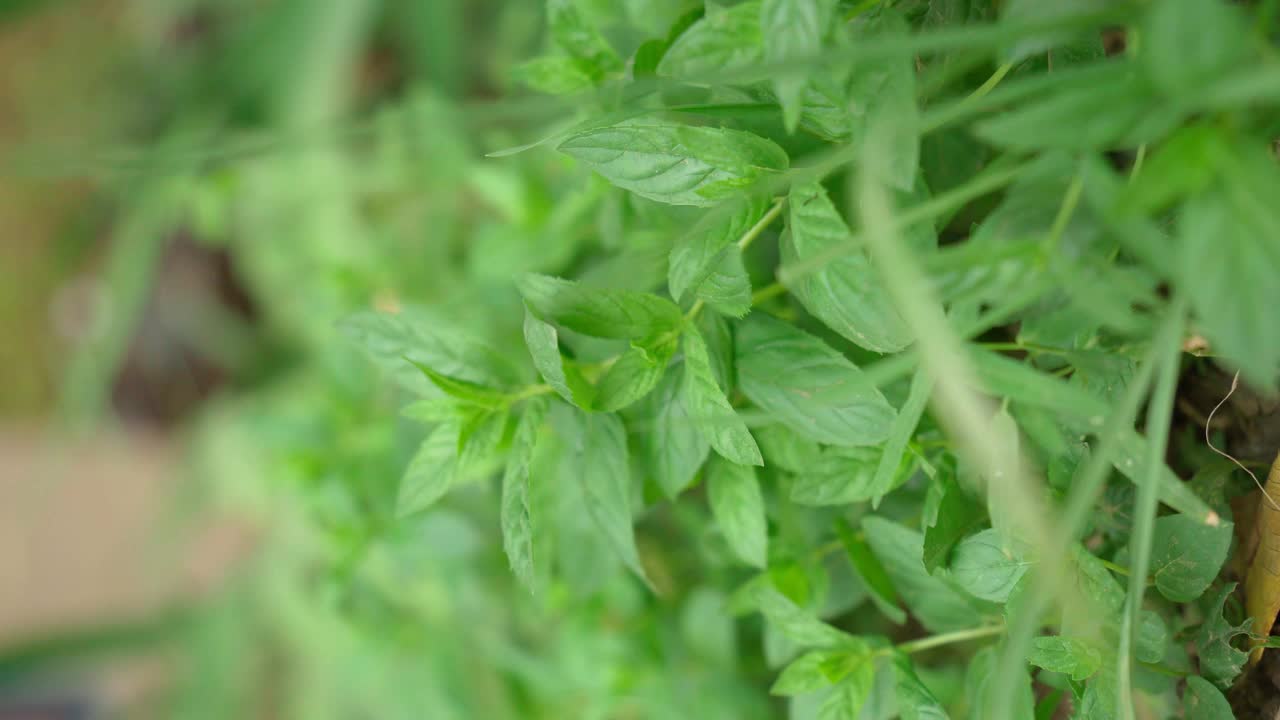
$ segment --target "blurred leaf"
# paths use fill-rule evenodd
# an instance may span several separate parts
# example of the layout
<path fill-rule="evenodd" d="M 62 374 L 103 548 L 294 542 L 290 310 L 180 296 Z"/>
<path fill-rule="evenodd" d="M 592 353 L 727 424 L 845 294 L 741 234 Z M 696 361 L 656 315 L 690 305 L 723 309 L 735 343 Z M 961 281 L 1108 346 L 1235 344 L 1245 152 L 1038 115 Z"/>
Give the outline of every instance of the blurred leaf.
<path fill-rule="evenodd" d="M 648 430 L 639 434 L 638 450 L 646 465 L 654 475 L 654 479 L 668 497 L 674 498 L 690 484 L 710 452 L 710 445 L 701 432 L 690 432 L 692 421 L 681 396 L 687 370 L 685 364 L 681 364 L 668 371 L 653 392 L 641 401 L 640 424 Z"/>
<path fill-rule="evenodd" d="M 964 491 L 950 474 L 944 473 L 931 485 L 926 506 L 922 561 L 927 571 L 931 573 L 935 570 L 946 565 L 952 550 L 961 539 L 982 525 L 985 518 L 984 508 Z"/>
<path fill-rule="evenodd" d="M 403 517 L 430 507 L 448 492 L 453 482 L 457 464 L 459 429 L 456 424 L 444 424 L 439 426 L 426 438 L 408 466 L 400 483 L 396 508 L 397 517 Z"/>
<path fill-rule="evenodd" d="M 883 565 L 863 538 L 856 533 L 846 523 L 842 522 L 837 525 L 841 541 L 852 566 L 860 579 L 868 590 L 875 605 L 887 618 L 896 624 L 901 625 L 906 621 L 906 614 L 900 606 L 898 596 L 892 582 Z"/>
<path fill-rule="evenodd" d="M 652 341 L 633 342 L 631 348 L 617 359 L 600 380 L 596 388 L 595 409 L 607 412 L 615 411 L 628 406 L 647 395 L 661 380 L 674 353 L 676 344 L 673 338 L 663 337 Z"/>
<path fill-rule="evenodd" d="M 631 497 L 632 493 L 625 429 L 618 416 L 611 414 L 591 414 L 575 411 L 573 416 L 577 425 L 577 436 L 573 442 L 575 473 L 580 480 L 589 513 L 612 550 L 625 565 L 644 581 L 649 582 L 640 561 L 632 523 Z"/>
<path fill-rule="evenodd" d="M 608 290 L 588 287 L 572 281 L 541 275 L 527 274 L 518 279 L 518 286 L 531 311 L 544 320 L 592 337 L 627 339 L 639 339 L 656 336 L 679 327 L 683 319 L 680 309 L 667 300 L 651 294 L 625 290 Z"/>
<path fill-rule="evenodd" d="M 548 402 L 543 396 L 528 401 L 519 420 L 503 477 L 501 505 L 501 523 L 504 549 L 513 572 L 524 587 L 532 592 L 536 587 L 533 553 L 534 549 L 535 520 L 531 511 L 529 486 L 531 482 L 530 468 L 540 427 L 547 414 Z"/>
<path fill-rule="evenodd" d="M 997 530 L 989 529 L 963 539 L 955 547 L 949 568 L 951 576 L 962 589 L 979 598 L 998 603 L 1006 602 L 1013 588 L 1033 563 L 1025 559 L 1027 549 L 1022 547 L 1010 547 Z"/>
<path fill-rule="evenodd" d="M 1171 95 L 1183 95 L 1196 92 L 1222 76 L 1248 54 L 1248 43 L 1241 41 L 1250 34 L 1245 19 L 1237 8 L 1219 0 L 1166 0 L 1151 4 L 1141 27 L 1141 54 L 1146 72 L 1157 87 Z"/>
<path fill-rule="evenodd" d="M 1187 720 L 1231 720 L 1236 717 L 1227 700 L 1219 690 L 1211 683 L 1203 678 L 1196 676 L 1188 676 L 1186 680 L 1187 686 L 1183 695 L 1183 705 Z"/>
<path fill-rule="evenodd" d="M 911 613 L 930 631 L 943 632 L 971 628 L 981 623 L 982 614 L 976 605 L 966 596 L 944 580 L 931 576 L 921 563 L 922 539 L 920 535 L 894 522 L 869 515 L 861 520 L 867 541 L 882 564 Z"/>
<path fill-rule="evenodd" d="M 1102 663 L 1102 656 L 1097 649 L 1077 639 L 1058 636 L 1036 637 L 1033 649 L 1028 657 L 1028 662 L 1049 671 L 1068 675 L 1076 682 L 1082 682 L 1097 672 Z"/>
<path fill-rule="evenodd" d="M 830 0 L 764 0 L 761 4 L 760 32 L 762 37 L 764 59 L 771 64 L 783 64 L 816 57 L 821 50 L 824 31 L 829 26 L 835 3 Z M 784 122 L 789 132 L 794 132 L 800 118 L 802 97 L 807 83 L 808 73 L 795 69 L 777 73 L 772 83 L 783 110 Z"/>
<path fill-rule="evenodd" d="M 739 69 L 756 64 L 762 59 L 763 42 L 760 24 L 761 4 L 758 0 L 751 0 L 724 10 L 712 11 L 682 32 L 673 42 L 657 68 L 658 74 L 678 78 L 698 78 L 711 74 Z"/>
<path fill-rule="evenodd" d="M 731 547 L 740 559 L 753 566 L 764 568 L 767 561 L 767 547 L 768 539 L 764 502 L 754 468 L 750 466 L 714 459 L 707 470 L 708 496 L 717 524 Z"/>

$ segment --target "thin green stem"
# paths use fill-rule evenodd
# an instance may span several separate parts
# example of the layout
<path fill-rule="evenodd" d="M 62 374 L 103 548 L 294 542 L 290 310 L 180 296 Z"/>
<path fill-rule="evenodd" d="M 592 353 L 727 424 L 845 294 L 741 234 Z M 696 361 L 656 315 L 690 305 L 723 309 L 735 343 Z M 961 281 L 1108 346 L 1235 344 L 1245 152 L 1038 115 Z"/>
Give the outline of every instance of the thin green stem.
<path fill-rule="evenodd" d="M 520 391 L 509 396 L 507 400 L 508 406 L 513 405 L 530 398 L 554 392 L 554 389 L 549 384 L 535 384 L 525 387 Z"/>
<path fill-rule="evenodd" d="M 1079 203 L 1083 189 L 1083 180 L 1081 174 L 1077 172 L 1069 186 L 1052 224 L 1046 241 L 1047 247 L 1051 250 L 1056 249 L 1062 238 Z"/>
<path fill-rule="evenodd" d="M 1014 67 L 1014 63 L 1010 62 L 1006 62 L 998 67 L 986 81 L 985 81 L 962 101 L 962 105 L 974 103 L 981 99 L 992 91 Z"/>
<path fill-rule="evenodd" d="M 905 654 L 912 654 L 943 646 L 994 636 L 1003 633 L 1006 628 L 1004 624 L 998 624 L 941 634 L 902 643 L 896 646 L 897 650 Z"/>
<path fill-rule="evenodd" d="M 1131 697 L 1132 650 L 1136 644 L 1141 610 L 1152 553 L 1154 526 L 1158 503 L 1160 473 L 1163 468 L 1179 371 L 1184 305 L 1180 298 L 1171 303 L 1168 313 L 1176 319 L 1177 331 L 1156 347 L 1158 366 L 1155 388 L 1148 409 L 1146 422 L 1147 440 L 1145 463 L 1134 508 L 1134 521 L 1130 545 L 1131 568 L 1125 613 L 1122 623 L 1118 661 L 1118 680 L 1117 715 L 1126 720 L 1132 720 L 1134 713 Z"/>
<path fill-rule="evenodd" d="M 1131 575 L 1129 568 L 1125 567 L 1104 559 L 1099 559 L 1098 562 L 1108 569 L 1119 574 L 1127 577 Z"/>
<path fill-rule="evenodd" d="M 782 283 L 776 281 L 754 292 L 751 299 L 752 306 L 757 306 L 777 296 L 785 293 L 787 289 Z"/>

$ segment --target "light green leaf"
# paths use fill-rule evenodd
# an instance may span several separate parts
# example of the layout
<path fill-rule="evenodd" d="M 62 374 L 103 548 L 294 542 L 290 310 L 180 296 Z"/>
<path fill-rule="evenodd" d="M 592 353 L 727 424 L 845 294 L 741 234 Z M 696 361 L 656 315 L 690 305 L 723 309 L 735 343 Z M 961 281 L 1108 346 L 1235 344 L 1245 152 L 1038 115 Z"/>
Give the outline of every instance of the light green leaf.
<path fill-rule="evenodd" d="M 888 437 L 883 446 L 870 489 L 873 494 L 872 501 L 873 508 L 878 508 L 882 497 L 893 489 L 899 477 L 899 469 L 908 444 L 914 434 L 930 398 L 933 383 L 926 372 L 917 372 L 913 378 L 905 401 L 891 425 Z"/>
<path fill-rule="evenodd" d="M 744 199 L 731 200 L 707 212 L 677 241 L 670 254 L 668 270 L 668 284 L 672 297 L 681 301 L 688 292 L 697 288 L 715 272 L 727 248 L 745 235 L 766 214 L 767 206 L 762 197 L 750 196 Z"/>
<path fill-rule="evenodd" d="M 548 402 L 545 397 L 536 397 L 529 400 L 518 423 L 503 478 L 500 516 L 504 549 L 513 572 L 522 585 L 531 592 L 535 591 L 534 548 L 535 519 L 532 514 L 530 500 L 531 466 L 539 429 L 547 414 Z"/>
<path fill-rule="evenodd" d="M 754 467 L 714 459 L 707 470 L 708 495 L 710 504 L 718 526 L 736 555 L 745 562 L 756 567 L 765 568 L 767 561 L 767 546 L 768 540 L 764 501 Z"/>
<path fill-rule="evenodd" d="M 1244 618 L 1240 624 L 1234 626 L 1224 618 L 1225 604 L 1236 588 L 1236 583 L 1230 583 L 1221 588 L 1212 602 L 1207 604 L 1206 618 L 1197 631 L 1195 642 L 1201 673 L 1220 688 L 1229 688 L 1239 675 L 1249 654 L 1232 645 L 1233 639 L 1240 636 L 1248 636 L 1251 631 L 1250 618 Z"/>
<path fill-rule="evenodd" d="M 612 126 L 589 129 L 570 136 L 559 145 L 559 150 L 584 162 L 615 185 L 657 202 L 678 205 L 710 206 L 745 189 L 767 175 L 787 169 L 789 162 L 786 153 L 774 143 L 751 133 L 730 129 L 684 125 L 647 118 L 627 120 Z"/>
<path fill-rule="evenodd" d="M 752 289 L 750 279 L 743 262 L 742 251 L 735 244 L 724 249 L 712 273 L 697 287 L 696 296 L 704 301 L 712 308 L 721 314 L 737 318 L 744 317 L 752 308 Z"/>
<path fill-rule="evenodd" d="M 566 367 L 559 350 L 558 333 L 554 326 L 539 319 L 530 311 L 526 309 L 523 331 L 525 341 L 535 367 L 544 380 L 565 400 L 583 409 L 590 409 L 594 390 L 577 372 Z"/>
<path fill-rule="evenodd" d="M 1020 720 L 1033 718 L 1035 702 L 1030 675 L 1022 668 L 1012 677 L 1001 677 L 996 669 L 999 663 L 997 650 L 993 647 L 986 647 L 979 651 L 969 662 L 965 682 L 967 696 L 971 699 L 969 719 L 974 720 L 986 720 L 995 715 L 991 708 L 995 689 L 1012 685 L 1016 688 L 1013 694 L 1012 712 L 1007 717 Z"/>
<path fill-rule="evenodd" d="M 822 647 L 843 646 L 851 641 L 851 636 L 819 620 L 811 614 L 798 606 L 789 598 L 769 583 L 760 583 L 752 588 L 751 599 L 770 624 L 789 639 L 803 647 Z"/>
<path fill-rule="evenodd" d="M 896 695 L 899 710 L 902 720 L 949 720 L 949 716 L 940 702 L 917 676 L 908 657 L 896 653 L 893 661 Z"/>
<path fill-rule="evenodd" d="M 679 364 L 668 372 L 653 391 L 640 403 L 639 424 L 648 430 L 637 434 L 638 450 L 657 483 L 668 497 L 673 498 L 691 484 L 710 451 L 710 446 L 701 432 L 690 432 L 693 425 L 681 396 L 685 372 L 685 364 Z"/>
<path fill-rule="evenodd" d="M 669 336 L 653 342 L 637 342 L 612 365 L 600 380 L 596 388 L 595 409 L 607 412 L 615 411 L 628 406 L 647 395 L 662 380 L 675 349 L 675 339 Z"/>
<path fill-rule="evenodd" d="M 517 82 L 537 91 L 553 95 L 566 95 L 581 92 L 594 86 L 596 81 L 589 67 L 585 67 L 582 61 L 572 57 L 555 55 L 535 58 L 517 66 L 512 71 L 512 79 Z"/>
<path fill-rule="evenodd" d="M 852 137 L 858 139 L 875 136 L 877 145 L 881 147 L 879 162 L 869 170 L 878 174 L 881 181 L 897 190 L 910 191 L 916 186 L 920 154 L 919 110 L 917 105 L 915 59 L 909 52 L 880 58 L 866 58 L 855 65 L 847 107 L 851 115 Z M 864 26 L 863 31 L 868 38 L 892 33 L 905 35 L 912 31 L 898 12 L 889 11 L 881 14 L 877 20 Z"/>
<path fill-rule="evenodd" d="M 517 285 L 531 311 L 543 320 L 592 337 L 627 339 L 639 339 L 656 336 L 676 328 L 683 322 L 683 316 L 678 307 L 668 300 L 651 294 L 625 290 L 603 289 L 588 287 L 572 281 L 536 274 L 526 274 L 518 280 Z"/>
<path fill-rule="evenodd" d="M 1183 695 L 1183 705 L 1186 715 L 1186 720 L 1232 720 L 1236 717 L 1229 703 L 1222 693 L 1210 682 L 1199 676 L 1188 676 L 1186 680 L 1187 685 Z"/>
<path fill-rule="evenodd" d="M 763 42 L 764 59 L 771 64 L 782 64 L 815 58 L 821 52 L 824 33 L 828 26 L 833 4 L 827 0 L 765 0 L 761 3 L 760 30 Z M 773 78 L 773 86 L 783 110 L 784 124 L 789 132 L 794 132 L 800 118 L 802 97 L 810 74 L 804 69 L 798 68 L 779 72 Z"/>
<path fill-rule="evenodd" d="M 1075 682 L 1082 682 L 1098 671 L 1102 663 L 1102 656 L 1098 649 L 1078 639 L 1059 636 L 1037 637 L 1028 659 L 1031 664 L 1050 671 L 1069 675 Z"/>
<path fill-rule="evenodd" d="M 883 353 L 900 351 L 912 341 L 910 333 L 898 313 L 865 251 L 858 249 L 835 256 L 816 271 L 788 281 L 788 287 L 812 315 L 849 340 L 867 349 Z M 821 185 L 815 182 L 793 186 L 788 203 L 788 233 L 783 239 L 784 262 L 801 262 L 826 255 L 851 241 L 851 233 Z"/>
<path fill-rule="evenodd" d="M 816 338 L 786 323 L 754 313 L 739 325 L 735 340 L 739 388 L 756 404 L 796 432 L 817 441 L 842 446 L 874 445 L 884 442 L 896 413 L 881 394 L 852 362 Z"/>
<path fill-rule="evenodd" d="M 407 468 L 399 486 L 396 510 L 397 517 L 403 517 L 430 507 L 448 492 L 453 482 L 457 467 L 459 428 L 456 423 L 438 425 L 424 441 Z"/>
<path fill-rule="evenodd" d="M 1213 528 L 1185 515 L 1169 515 L 1156 519 L 1152 542 L 1151 575 L 1158 591 L 1167 598 L 1176 602 L 1189 602 L 1201 596 L 1216 577 L 1226 559 L 1233 536 L 1232 523 L 1224 523 Z"/>
<path fill-rule="evenodd" d="M 1168 628 L 1162 617 L 1157 613 L 1151 610 L 1142 610 L 1139 616 L 1138 632 L 1134 652 L 1139 661 L 1149 663 L 1159 663 L 1163 658 L 1168 646 L 1169 634 Z"/>
<path fill-rule="evenodd" d="M 461 379 L 451 377 L 435 371 L 423 364 L 410 360 L 434 385 L 447 395 L 464 404 L 481 407 L 494 408 L 502 406 L 508 398 L 508 394 L 499 390 Z"/>
<path fill-rule="evenodd" d="M 710 12 L 687 29 L 673 42 L 657 68 L 658 75 L 677 78 L 700 79 L 706 76 L 744 68 L 758 64 L 763 56 L 763 42 L 760 24 L 761 2 L 753 0 L 722 10 Z"/>
<path fill-rule="evenodd" d="M 999 603 L 1005 602 L 1013 588 L 1033 563 L 1026 559 L 1026 548 L 1010 546 L 995 529 L 988 529 L 962 540 L 955 548 L 950 566 L 951 576 L 960 587 L 976 597 Z"/>
<path fill-rule="evenodd" d="M 1171 95 L 1193 94 L 1222 77 L 1249 55 L 1249 44 L 1240 41 L 1249 34 L 1248 24 L 1238 9 L 1218 0 L 1164 0 L 1151 4 L 1140 31 L 1142 37 L 1140 54 L 1147 74 L 1160 89 Z"/>
<path fill-rule="evenodd" d="M 926 501 L 922 560 L 927 571 L 931 572 L 945 565 L 953 549 L 961 539 L 983 524 L 985 513 L 983 506 L 965 492 L 950 473 L 943 473 L 931 486 Z"/>
<path fill-rule="evenodd" d="M 593 26 L 592 28 L 578 11 L 573 0 L 548 0 L 547 5 L 548 24 L 552 37 L 557 45 L 571 56 L 581 61 L 592 70 L 597 79 L 606 72 L 622 69 L 622 63 L 616 52 Z"/>
<path fill-rule="evenodd" d="M 817 443 L 801 435 L 782 425 L 769 425 L 756 430 L 755 434 L 768 465 L 793 473 L 799 473 L 816 466 L 821 461 L 822 449 Z"/>
<path fill-rule="evenodd" d="M 861 520 L 866 540 L 884 567 L 906 605 L 923 626 L 933 632 L 944 632 L 971 628 L 981 623 L 982 613 L 977 604 L 959 590 L 944 580 L 930 575 L 921 563 L 922 539 L 920 534 L 894 522 L 869 515 Z"/>
<path fill-rule="evenodd" d="M 614 414 L 590 414 L 575 410 L 574 415 L 578 428 L 574 446 L 576 464 L 575 473 L 580 480 L 588 512 L 616 555 L 638 576 L 647 582 L 647 578 L 641 564 L 635 540 L 631 507 L 632 490 L 625 430 L 622 421 Z"/>
<path fill-rule="evenodd" d="M 819 710 L 818 720 L 858 720 L 873 690 L 875 683 L 874 669 L 869 663 L 859 667 L 870 667 L 865 671 L 851 673 L 844 681 L 834 687 Z"/>
<path fill-rule="evenodd" d="M 468 409 L 462 413 L 461 422 L 459 426 L 457 450 L 459 471 L 471 471 L 496 459 L 503 444 L 507 438 L 507 432 L 510 414 L 506 407 L 497 409 L 482 408 L 476 409 Z"/>
<path fill-rule="evenodd" d="M 770 690 L 773 695 L 789 696 L 812 692 L 843 681 L 852 675 L 869 676 L 856 678 L 859 684 L 865 683 L 868 688 L 875 670 L 871 651 L 864 641 L 856 638 L 848 638 L 847 646 L 832 650 L 817 650 L 806 653 L 788 665 L 779 676 Z"/>
<path fill-rule="evenodd" d="M 792 480 L 789 495 L 793 502 L 806 505 L 839 505 L 870 500 L 874 495 L 871 483 L 880 454 L 877 449 L 832 447 L 824 450 L 812 466 L 800 469 Z"/>
<path fill-rule="evenodd" d="M 684 335 L 685 375 L 682 395 L 687 415 L 696 429 L 720 455 L 733 462 L 745 465 L 763 465 L 763 460 L 756 442 L 744 423 L 731 406 L 716 381 L 710 362 L 705 342 L 696 328 L 688 328 Z"/>

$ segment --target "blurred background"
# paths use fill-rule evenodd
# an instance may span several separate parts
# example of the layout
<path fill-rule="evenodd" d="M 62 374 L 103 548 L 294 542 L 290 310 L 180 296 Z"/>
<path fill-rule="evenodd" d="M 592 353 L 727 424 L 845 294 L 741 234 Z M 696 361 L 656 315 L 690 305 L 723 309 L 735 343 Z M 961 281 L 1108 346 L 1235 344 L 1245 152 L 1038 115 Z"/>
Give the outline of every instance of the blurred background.
<path fill-rule="evenodd" d="M 509 279 L 519 269 L 560 269 L 588 243 L 618 241 L 608 200 L 590 178 L 547 152 L 490 162 L 483 153 L 534 139 L 573 112 L 558 101 L 510 93 L 511 66 L 543 48 L 543 6 L 536 0 L 0 0 L 0 718 L 247 718 L 762 717 L 771 711 L 764 666 L 737 658 L 733 626 L 714 591 L 692 584 L 679 594 L 651 597 L 614 568 L 606 550 L 584 546 L 561 558 L 575 589 L 554 588 L 536 601 L 517 591 L 502 554 L 493 487 L 471 487 L 431 513 L 403 521 L 394 517 L 397 483 L 424 432 L 398 414 L 406 399 L 335 329 L 336 321 L 357 310 L 420 305 L 475 332 L 510 338 L 521 317 Z M 690 4 L 676 0 L 598 1 L 579 6 L 624 49 L 666 29 Z M 630 283 L 661 279 L 663 251 L 619 263 Z"/>

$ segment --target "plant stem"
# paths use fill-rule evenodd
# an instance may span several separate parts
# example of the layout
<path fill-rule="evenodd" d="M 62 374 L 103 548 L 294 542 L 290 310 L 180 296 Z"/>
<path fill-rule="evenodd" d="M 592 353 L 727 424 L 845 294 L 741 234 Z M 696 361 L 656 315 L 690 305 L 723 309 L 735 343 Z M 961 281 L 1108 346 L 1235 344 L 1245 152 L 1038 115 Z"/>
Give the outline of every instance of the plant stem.
<path fill-rule="evenodd" d="M 1005 632 L 1005 624 L 998 624 L 941 634 L 899 644 L 895 648 L 905 654 L 912 654 L 939 647 L 997 635 Z"/>

